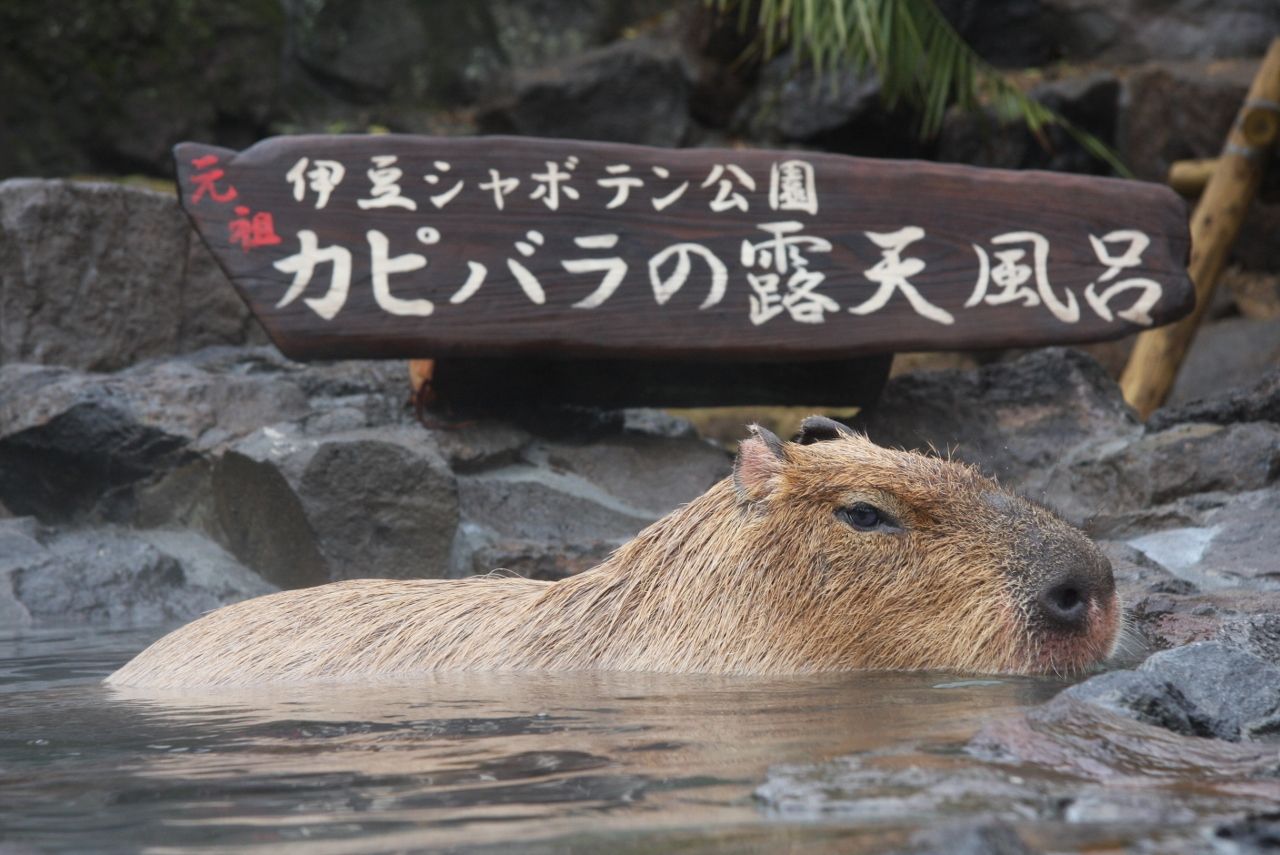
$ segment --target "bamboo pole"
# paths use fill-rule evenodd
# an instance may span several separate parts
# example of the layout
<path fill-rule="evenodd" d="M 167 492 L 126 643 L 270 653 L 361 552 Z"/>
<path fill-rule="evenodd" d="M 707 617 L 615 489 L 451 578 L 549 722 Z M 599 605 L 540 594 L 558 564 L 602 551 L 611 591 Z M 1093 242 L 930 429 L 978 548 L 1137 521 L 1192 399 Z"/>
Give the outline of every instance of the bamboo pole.
<path fill-rule="evenodd" d="M 1166 182 L 1178 193 L 1189 198 L 1196 198 L 1202 193 L 1218 164 L 1218 158 L 1177 161 L 1171 164 Z"/>
<path fill-rule="evenodd" d="M 1143 419 L 1163 403 L 1173 383 L 1181 363 L 1212 298 L 1214 289 L 1259 183 L 1267 151 L 1280 132 L 1280 37 L 1272 41 L 1227 139 L 1217 165 L 1192 216 L 1189 273 L 1196 290 L 1197 305 L 1191 315 L 1174 324 L 1141 333 L 1119 382 L 1125 398 Z"/>

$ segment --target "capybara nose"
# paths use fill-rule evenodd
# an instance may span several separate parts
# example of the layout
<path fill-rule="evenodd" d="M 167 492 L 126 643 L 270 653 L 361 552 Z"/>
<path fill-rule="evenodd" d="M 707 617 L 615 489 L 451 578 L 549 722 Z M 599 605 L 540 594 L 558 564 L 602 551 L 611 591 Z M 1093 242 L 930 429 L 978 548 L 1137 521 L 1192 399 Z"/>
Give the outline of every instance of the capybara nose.
<path fill-rule="evenodd" d="M 1087 618 L 1090 595 L 1085 583 L 1080 579 L 1069 578 L 1055 583 L 1042 590 L 1037 599 L 1040 609 L 1051 624 L 1067 629 L 1082 628 Z"/>

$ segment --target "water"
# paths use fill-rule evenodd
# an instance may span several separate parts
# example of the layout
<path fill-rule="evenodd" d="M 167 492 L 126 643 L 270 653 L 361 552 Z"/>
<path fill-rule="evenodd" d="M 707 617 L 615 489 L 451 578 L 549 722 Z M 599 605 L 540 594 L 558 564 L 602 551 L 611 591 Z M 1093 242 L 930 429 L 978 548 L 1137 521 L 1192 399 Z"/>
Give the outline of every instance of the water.
<path fill-rule="evenodd" d="M 0 851 L 242 851 L 327 853 L 430 850 L 504 852 L 875 851 L 904 844 L 928 816 L 797 816 L 761 800 L 762 784 L 773 771 L 772 787 L 791 770 L 897 746 L 920 762 L 956 763 L 960 745 L 983 724 L 1044 701 L 1064 685 L 1049 679 L 976 680 L 953 674 L 850 674 L 765 679 L 586 673 L 569 675 L 451 674 L 369 685 L 334 684 L 209 694 L 124 691 L 103 687 L 99 680 L 158 635 L 158 631 L 74 632 L 40 631 L 0 640 Z"/>

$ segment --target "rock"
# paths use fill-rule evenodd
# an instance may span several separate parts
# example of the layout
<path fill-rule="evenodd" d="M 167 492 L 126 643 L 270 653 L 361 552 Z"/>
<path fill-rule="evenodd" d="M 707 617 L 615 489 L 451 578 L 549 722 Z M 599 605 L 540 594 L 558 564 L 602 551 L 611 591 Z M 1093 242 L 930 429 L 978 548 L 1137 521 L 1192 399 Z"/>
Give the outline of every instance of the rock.
<path fill-rule="evenodd" d="M 523 447 L 518 461 L 458 477 L 462 524 L 453 573 L 462 575 L 500 568 L 542 579 L 560 579 L 594 566 L 647 525 L 699 495 L 730 472 L 729 460 L 722 450 L 685 432 L 686 422 L 639 417 L 639 412 L 614 421 L 614 429 L 582 442 L 540 440 Z M 662 433 L 680 432 L 680 438 L 662 437 Z"/>
<path fill-rule="evenodd" d="M 817 74 L 808 62 L 799 61 L 788 52 L 771 59 L 765 66 L 756 88 L 749 100 L 742 105 L 738 125 L 755 138 L 782 141 L 799 141 L 812 140 L 846 125 L 872 117 L 881 110 L 879 82 L 873 73 L 858 74 L 847 69 L 825 74 Z"/>
<path fill-rule="evenodd" d="M 630 504 L 580 476 L 522 463 L 474 475 L 459 478 L 458 487 L 461 511 L 464 519 L 489 528 L 502 537 L 556 544 L 569 542 L 609 540 L 618 545 L 656 518 L 654 510 Z"/>
<path fill-rule="evenodd" d="M 938 0 L 937 7 L 957 32 L 974 51 L 985 60 L 999 67 L 1025 68 L 1047 64 L 1051 59 L 1051 39 L 1045 25 L 1044 2 L 1039 0 Z"/>
<path fill-rule="evenodd" d="M 654 16 L 673 5 L 669 0 L 572 0 L 568 2 L 523 2 L 519 0 L 436 0 L 430 3 L 395 0 L 382 4 L 375 16 L 360 1 L 332 0 L 323 3 L 289 0 L 283 4 L 288 30 L 286 86 L 296 109 L 300 108 L 306 121 L 378 122 L 400 130 L 424 132 L 433 120 L 432 110 L 467 108 L 504 92 L 512 74 L 562 61 L 607 44 L 635 22 Z M 625 101 L 609 107 L 626 110 Z"/>
<path fill-rule="evenodd" d="M 265 331 L 240 297 L 203 242 L 193 232 L 189 238 L 189 246 L 183 276 L 177 336 L 177 352 L 184 354 L 215 346 L 266 345 L 269 340 Z"/>
<path fill-rule="evenodd" d="M 1222 272 L 1218 287 L 1225 290 L 1233 306 L 1237 308 L 1241 316 L 1259 320 L 1280 319 L 1280 273 L 1262 272 L 1233 265 Z M 1264 262 L 1258 265 L 1250 264 L 1249 267 L 1260 267 L 1267 270 L 1280 270 L 1280 257 L 1274 262 Z"/>
<path fill-rule="evenodd" d="M 1240 422 L 1266 421 L 1280 424 L 1280 368 L 1275 368 L 1251 386 L 1241 387 L 1232 386 L 1211 396 L 1179 405 L 1161 408 L 1151 415 L 1147 422 L 1148 430 L 1158 431 L 1173 425 L 1186 422 L 1200 422 L 1224 425 Z"/>
<path fill-rule="evenodd" d="M 588 444 L 542 443 L 529 449 L 525 456 L 526 460 L 555 472 L 579 476 L 655 519 L 702 494 L 717 482 L 730 474 L 730 458 L 717 447 L 696 437 L 673 440 L 641 435 L 629 434 Z"/>
<path fill-rule="evenodd" d="M 1133 63 L 1153 59 L 1209 59 L 1262 55 L 1274 33 L 1280 30 L 1280 8 L 1266 0 L 1176 0 L 1154 4 L 1141 0 L 1044 0 L 1045 29 L 1063 57 L 1072 62 Z"/>
<path fill-rule="evenodd" d="M 1241 617 L 1224 623 L 1218 630 L 1216 639 L 1227 646 L 1244 651 L 1265 661 L 1274 666 L 1280 666 L 1280 612 Z"/>
<path fill-rule="evenodd" d="M 458 496 L 454 478 L 440 457 L 429 435 L 419 427 L 364 429 L 314 437 L 305 435 L 295 424 L 263 428 L 236 443 L 216 462 L 213 474 L 214 499 L 219 528 L 231 553 L 266 578 L 283 587 L 297 587 L 340 579 L 370 577 L 405 578 L 446 576 L 458 517 Z"/>
<path fill-rule="evenodd" d="M 1031 855 L 1034 851 L 1025 844 L 1011 826 L 1002 822 L 975 824 L 933 830 L 916 835 L 913 839 L 913 851 L 951 855 Z"/>
<path fill-rule="evenodd" d="M 539 0 L 486 0 L 502 51 L 515 69 L 537 68 L 627 37 L 627 32 L 642 29 L 672 10 L 682 10 L 679 0 Z"/>
<path fill-rule="evenodd" d="M 1114 671 L 1099 675 L 1066 690 L 1065 694 L 1073 698 L 1098 705 L 1140 722 L 1162 728 L 1187 736 L 1211 737 L 1230 727 L 1230 723 L 1214 720 L 1186 698 L 1176 686 L 1146 671 Z"/>
<path fill-rule="evenodd" d="M 169 469 L 190 464 L 200 453 L 259 425 L 306 412 L 307 402 L 298 386 L 267 375 L 206 372 L 188 361 L 153 363 L 116 375 L 87 375 L 63 369 L 26 365 L 0 366 L 0 498 L 17 513 L 35 515 L 46 521 L 86 518 L 125 519 L 131 514 L 134 488 Z"/>
<path fill-rule="evenodd" d="M 24 567 L 38 563 L 44 559 L 45 548 L 37 539 L 37 524 L 34 518 L 0 519 L 0 627 L 12 628 L 29 626 L 32 622 L 32 616 L 26 607 L 17 597 L 13 585 L 13 574 Z"/>
<path fill-rule="evenodd" d="M 1244 651 L 1229 647 L 1219 642 L 1200 642 L 1153 654 L 1139 670 L 1175 688 L 1212 725 L 1212 735 L 1220 739 L 1235 741 L 1242 737 L 1280 732 L 1280 668 Z"/>
<path fill-rule="evenodd" d="M 1188 63 L 1155 63 L 1139 68 L 1126 78 L 1117 141 L 1121 157 L 1139 179 L 1164 182 L 1170 165 L 1176 160 L 1217 157 L 1258 66 L 1253 60 Z"/>
<path fill-rule="evenodd" d="M 433 435 L 442 455 L 455 472 L 466 473 L 499 467 L 515 462 L 524 448 L 531 442 L 532 438 L 528 433 L 516 426 L 502 421 L 488 419 L 475 421 L 462 428 L 446 428 L 435 431 Z"/>
<path fill-rule="evenodd" d="M 621 429 L 624 433 L 645 435 L 671 439 L 694 438 L 698 436 L 696 427 L 688 419 L 673 415 L 662 410 L 647 408 L 629 408 L 621 411 Z"/>
<path fill-rule="evenodd" d="M 1280 249 L 1273 237 L 1280 228 L 1280 205 L 1275 196 L 1261 196 L 1253 199 L 1246 213 L 1231 255 L 1241 266 L 1255 275 L 1269 277 L 1265 290 L 1258 288 L 1251 294 L 1243 296 L 1237 291 L 1234 296 L 1242 315 L 1274 318 L 1280 315 L 1280 282 L 1274 275 L 1280 271 Z M 1275 181 L 1275 152 L 1269 171 Z"/>
<path fill-rule="evenodd" d="M 480 117 L 481 130 L 490 133 L 511 133 L 530 136 L 557 137 L 675 147 L 687 141 L 692 129 L 689 111 L 692 78 L 679 51 L 670 44 L 643 38 L 621 41 L 577 57 L 560 65 L 524 76 L 511 99 L 495 105 Z"/>
<path fill-rule="evenodd" d="M 1093 526 L 1103 537 L 1121 538 L 1169 571 L 1207 591 L 1236 587 L 1254 591 L 1280 591 L 1280 566 L 1275 558 L 1280 552 L 1280 532 L 1273 526 L 1280 488 L 1272 487 L 1233 495 L 1214 493 L 1202 494 L 1152 509 L 1094 520 Z"/>
<path fill-rule="evenodd" d="M 1148 786 L 1191 780 L 1222 793 L 1248 794 L 1252 782 L 1256 797 L 1267 803 L 1280 794 L 1275 778 L 1280 769 L 1273 748 L 1257 743 L 1238 743 L 1184 735 L 1136 720 L 1131 716 L 1064 692 L 1051 701 L 1014 717 L 1000 717 L 987 724 L 968 742 L 967 753 L 975 759 L 1019 768 L 1018 775 L 1038 769 L 1104 783 L 1132 782 L 1137 775 Z M 1172 808 L 1178 802 L 1166 788 L 1165 796 Z M 1252 800 L 1247 795 L 1236 809 L 1246 809 Z"/>
<path fill-rule="evenodd" d="M 737 109 L 731 126 L 741 135 L 772 145 L 799 144 L 856 156 L 902 157 L 924 155 L 925 149 L 908 114 L 901 107 L 892 111 L 883 102 L 878 78 L 871 72 L 859 73 L 849 69 L 818 73 L 807 60 L 798 61 L 788 52 L 766 63 L 754 90 Z"/>
<path fill-rule="evenodd" d="M 19 361 L 61 365 L 93 370 L 115 370 L 154 356 L 180 353 L 212 343 L 239 344 L 262 337 L 261 331 L 194 233 L 172 196 L 120 185 L 15 179 L 0 183 L 0 364 Z"/>
<path fill-rule="evenodd" d="M 1280 849 L 1280 811 L 1249 813 L 1241 819 L 1220 823 L 1212 829 L 1212 839 L 1221 847 L 1226 847 L 1227 852 L 1265 852 Z"/>
<path fill-rule="evenodd" d="M 1242 492 L 1264 488 L 1280 477 L 1280 426 L 1256 422 L 1223 426 L 1190 422 L 1126 441 L 1101 442 L 1065 459 L 1050 475 L 1042 498 L 1071 521 L 1088 529 L 1091 518 L 1164 504 L 1192 494 L 1211 491 Z"/>
<path fill-rule="evenodd" d="M 1229 318 L 1204 326 L 1198 333 L 1180 369 L 1165 405 L 1172 407 L 1213 396 L 1226 388 L 1251 385 L 1263 378 L 1280 371 L 1280 318 L 1270 319 Z"/>
<path fill-rule="evenodd" d="M 1055 465 L 1082 448 L 1136 437 L 1142 429 L 1122 398 L 1118 388 L 1094 360 L 1077 351 L 1055 348 L 1031 352 L 1014 362 L 991 364 L 975 371 L 940 371 L 903 375 L 891 379 L 870 414 L 856 421 L 876 443 L 928 452 L 932 448 L 975 465 L 1010 486 L 1037 498 L 1045 490 Z"/>
<path fill-rule="evenodd" d="M 1041 132 L 1047 146 L 1020 121 L 1002 123 L 994 110 L 965 111 L 957 107 L 947 111 L 939 137 L 936 156 L 939 161 L 963 163 L 986 167 L 1014 169 L 1039 169 L 1096 174 L 1110 174 L 1111 167 L 1091 154 L 1060 126 L 1048 126 Z M 1029 95 L 1107 145 L 1113 145 L 1116 137 L 1121 85 L 1115 73 L 1104 71 L 1092 71 L 1079 76 L 1071 76 L 1039 85 L 1030 91 Z"/>
<path fill-rule="evenodd" d="M 0 420 L 0 497 L 18 513 L 38 516 L 45 520 L 70 519 L 84 516 L 106 497 L 183 460 L 188 455 L 187 438 L 142 421 L 115 390 L 100 387 L 90 390 L 82 377 L 51 369 L 9 366 L 0 369 L 0 387 L 5 388 Z"/>
<path fill-rule="evenodd" d="M 991 765 L 904 761 L 902 748 L 888 748 L 878 752 L 840 757 L 823 763 L 773 766 L 753 795 L 769 816 L 786 821 L 896 822 L 911 821 L 933 825 L 957 821 L 1017 822 L 1028 817 L 1044 817 L 1052 811 L 1054 800 L 1062 796 L 1052 780 L 1035 774 L 1014 776 Z"/>
<path fill-rule="evenodd" d="M 499 45 L 483 5 L 453 2 L 422 4 L 397 0 L 384 3 L 375 15 L 353 2 L 308 3 L 303 0 L 287 0 L 283 4 L 290 38 L 287 49 L 291 63 L 290 76 L 296 75 L 338 103 L 369 105 L 418 102 L 432 107 L 457 106 L 473 99 L 478 91 L 504 64 Z M 298 81 L 291 81 L 298 90 L 307 91 Z"/>
<path fill-rule="evenodd" d="M 193 533 L 161 532 L 136 533 L 109 528 L 41 534 L 38 542 L 34 537 L 17 557 L 6 559 L 14 596 L 35 620 L 48 623 L 160 624 L 188 620 L 222 605 L 276 590 L 233 559 L 213 543 Z"/>
<path fill-rule="evenodd" d="M 171 146 L 182 140 L 203 140 L 238 147 L 266 135 L 279 98 L 280 59 L 284 41 L 283 18 L 276 0 L 197 0 L 177 5 L 160 0 L 126 0 L 109 8 L 90 0 L 66 0 L 52 19 L 38 8 L 8 5 L 0 13 L 0 30 L 15 49 L 6 51 L 0 66 L 0 126 L 22 130 L 8 135 L 0 153 L 0 175 L 65 175 L 77 173 L 125 173 L 172 174 Z"/>
<path fill-rule="evenodd" d="M 1235 587 L 1201 592 L 1191 589 L 1185 591 L 1145 592 L 1125 595 L 1126 628 L 1122 648 L 1139 655 L 1117 655 L 1117 664 L 1136 665 L 1149 651 L 1168 649 L 1196 642 L 1223 639 L 1224 629 L 1237 623 L 1280 612 L 1280 591 L 1252 591 L 1245 587 Z"/>

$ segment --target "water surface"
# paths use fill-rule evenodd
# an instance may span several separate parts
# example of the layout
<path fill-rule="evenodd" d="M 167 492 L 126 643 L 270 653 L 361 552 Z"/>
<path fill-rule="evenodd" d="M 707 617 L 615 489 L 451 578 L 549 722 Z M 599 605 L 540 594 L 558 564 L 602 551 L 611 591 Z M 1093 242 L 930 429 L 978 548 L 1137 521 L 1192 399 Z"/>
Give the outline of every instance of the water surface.
<path fill-rule="evenodd" d="M 771 769 L 800 767 L 899 744 L 946 758 L 984 723 L 1044 701 L 1065 684 L 1049 679 L 979 679 L 957 674 L 856 674 L 759 678 L 618 674 L 443 674 L 376 684 L 323 684 L 245 691 L 162 693 L 107 688 L 99 680 L 159 634 L 159 630 L 99 632 L 77 629 L 0 637 L 0 842 L 44 851 L 222 850 L 323 853 L 440 849 L 452 851 L 779 851 L 875 851 L 904 844 L 926 817 L 792 817 L 763 803 L 757 792 Z"/>

